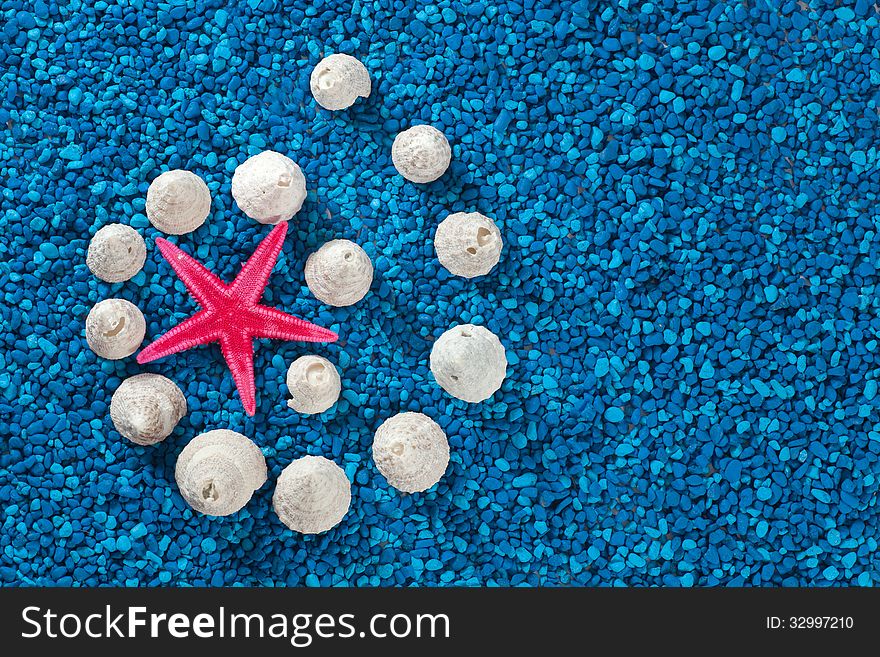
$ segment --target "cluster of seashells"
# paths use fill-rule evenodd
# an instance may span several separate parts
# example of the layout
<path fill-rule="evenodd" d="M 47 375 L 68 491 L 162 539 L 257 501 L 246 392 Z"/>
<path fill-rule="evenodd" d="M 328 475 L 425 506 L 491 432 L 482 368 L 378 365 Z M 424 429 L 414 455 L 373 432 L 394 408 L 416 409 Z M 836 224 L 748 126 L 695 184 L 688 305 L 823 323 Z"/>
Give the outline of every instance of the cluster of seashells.
<path fill-rule="evenodd" d="M 448 463 L 450 449 L 445 435 L 437 423 L 421 413 L 403 413 L 386 420 L 376 433 L 373 446 L 373 456 L 378 469 L 393 487 L 405 492 L 418 492 L 431 487 L 440 479 Z M 438 384 L 451 396 L 476 404 L 489 398 L 501 387 L 506 374 L 507 362 L 505 350 L 497 336 L 484 327 L 466 324 L 450 328 L 435 341 L 430 354 L 430 368 Z M 440 264 L 454 275 L 470 278 L 487 275 L 499 262 L 503 244 L 499 229 L 491 219 L 477 212 L 449 214 L 436 228 L 434 246 Z M 433 182 L 446 172 L 451 162 L 452 152 L 449 142 L 441 131 L 431 125 L 415 125 L 397 135 L 392 144 L 392 164 L 406 180 L 421 184 Z M 359 97 L 368 97 L 371 89 L 369 74 L 363 64 L 348 55 L 332 55 L 320 61 L 311 74 L 311 92 L 320 106 L 333 110 L 349 108 Z M 344 297 L 347 291 L 338 284 L 324 290 L 310 280 L 310 264 L 326 253 L 328 260 L 338 262 L 338 256 L 329 257 L 345 248 L 331 241 L 306 263 L 307 283 L 317 298 L 327 303 L 331 292 Z M 319 392 L 305 394 L 307 365 L 297 366 L 295 362 L 288 374 L 288 386 L 294 399 L 290 403 L 295 408 Z M 322 394 L 339 396 L 339 383 L 329 375 L 323 383 Z"/>
<path fill-rule="evenodd" d="M 407 493 L 421 492 L 430 488 L 440 480 L 446 469 L 449 461 L 449 445 L 446 435 L 436 422 L 424 414 L 404 412 L 387 419 L 376 431 L 373 444 L 373 458 L 378 470 L 394 488 Z M 286 381 L 291 398 L 288 402 L 288 406 L 298 412 L 307 415 L 321 413 L 331 408 L 338 400 L 341 390 L 341 378 L 336 368 L 328 359 L 315 355 L 306 355 L 296 359 L 288 369 Z"/>
<path fill-rule="evenodd" d="M 215 429 L 192 438 L 178 457 L 174 476 L 183 497 L 195 511 L 212 517 L 238 513 L 267 481 L 267 465 L 263 453 L 251 439 L 230 429 Z M 450 453 L 448 437 L 438 423 L 421 412 L 402 412 L 384 420 L 375 432 L 372 447 L 373 463 L 390 485 L 405 494 L 426 491 L 439 482 L 448 467 Z M 278 517 L 288 528 L 307 535 L 329 531 L 343 519 L 351 503 L 351 486 L 341 466 L 321 456 L 305 456 L 288 464 L 278 477 L 272 503 Z M 438 384 L 451 396 L 475 404 L 490 398 L 503 384 L 507 365 L 505 350 L 497 336 L 483 326 L 464 324 L 450 328 L 435 341 L 430 354 L 430 369 Z M 306 197 L 306 179 L 301 169 L 289 156 L 266 150 L 245 160 L 233 173 L 231 191 L 236 204 L 249 217 L 265 225 L 288 221 L 300 210 Z M 171 380 L 158 374 L 144 373 L 125 379 L 111 397 L 110 418 L 118 432 L 133 443 L 147 447 L 164 441 L 188 411 L 183 391 Z M 306 284 L 315 297 L 331 307 L 351 306 L 365 297 L 373 281 L 373 264 L 363 248 L 348 239 L 333 239 L 308 256 L 304 270 Z M 503 242 L 495 222 L 478 212 L 449 214 L 437 227 L 433 244 L 440 264 L 453 275 L 469 278 L 487 275 L 499 261 Z M 146 214 L 153 227 L 170 235 L 185 235 L 203 225 L 211 211 L 211 193 L 204 180 L 188 170 L 173 170 L 162 173 L 148 186 Z M 86 339 L 91 349 L 102 358 L 119 359 L 132 355 L 144 340 L 145 320 L 139 308 L 124 299 L 111 298 L 95 304 L 86 320 Z M 421 184 L 439 180 L 451 163 L 452 149 L 443 133 L 430 125 L 416 125 L 397 135 L 392 146 L 392 164 L 405 179 Z M 139 233 L 127 225 L 111 224 L 101 228 L 89 242 L 87 267 L 100 279 L 114 284 L 131 279 L 144 267 L 147 246 Z M 329 410 L 339 399 L 343 383 L 336 366 L 324 357 L 308 353 L 291 362 L 286 377 L 290 409 L 307 416 Z M 310 76 L 310 87 L 316 102 L 327 110 L 343 110 L 371 94 L 371 79 L 363 64 L 350 55 L 333 54 L 320 61 Z"/>
<path fill-rule="evenodd" d="M 232 515 L 244 508 L 258 489 L 267 482 L 267 465 L 264 455 L 256 444 L 243 434 L 227 429 L 217 429 L 200 434 L 188 443 L 179 455 L 175 469 L 175 480 L 184 499 L 196 512 L 216 517 Z M 343 470 L 334 462 L 320 456 L 305 456 L 290 463 L 279 476 L 273 498 L 273 507 L 280 520 L 292 530 L 305 534 L 316 534 L 330 530 L 340 522 L 349 509 L 351 498 L 350 484 Z"/>
<path fill-rule="evenodd" d="M 144 316 L 137 306 L 126 300 L 118 298 L 111 298 L 100 301 L 92 307 L 86 318 L 86 338 L 88 346 L 98 355 L 109 360 L 118 360 L 132 355 L 142 343 L 146 328 Z M 142 236 L 132 227 L 117 223 L 102 226 L 89 242 L 86 257 L 87 268 L 98 278 L 108 283 L 120 283 L 131 279 L 142 270 L 146 257 L 146 245 Z"/>
<path fill-rule="evenodd" d="M 240 511 L 267 480 L 267 465 L 264 455 L 254 442 L 244 435 L 228 429 L 218 429 L 201 434 L 189 442 L 179 455 L 175 470 L 175 480 L 184 499 L 197 512 L 211 516 L 227 516 Z M 333 461 L 320 456 L 308 455 L 293 461 L 284 468 L 278 478 L 272 500 L 273 507 L 281 522 L 293 531 L 305 534 L 324 533 L 340 523 L 348 511 L 351 503 L 351 485 L 343 469 Z M 438 424 L 423 414 L 408 412 L 389 417 L 376 431 L 373 446 L 374 461 L 381 474 L 397 489 L 409 493 L 424 491 L 438 482 L 446 470 L 449 459 L 449 445 L 445 434 Z"/>
<path fill-rule="evenodd" d="M 471 403 L 478 403 L 491 397 L 500 387 L 505 377 L 507 364 L 505 351 L 498 337 L 484 327 L 467 324 L 451 328 L 438 338 L 431 351 L 430 368 L 439 385 L 452 396 Z M 493 220 L 478 212 L 451 213 L 441 221 L 435 232 L 434 247 L 439 263 L 452 274 L 469 279 L 486 275 L 498 264 L 503 246 L 502 235 Z M 420 184 L 433 182 L 443 175 L 451 164 L 452 152 L 448 140 L 441 131 L 431 125 L 416 125 L 396 135 L 392 145 L 392 163 L 406 180 Z M 335 54 L 323 59 L 313 70 L 310 80 L 312 94 L 320 106 L 333 110 L 349 108 L 359 97 L 368 97 L 372 88 L 369 75 L 363 64 L 351 56 Z M 306 278 L 310 289 L 317 298 L 330 304 L 334 294 L 346 300 L 350 291 L 339 282 L 347 277 L 327 274 L 324 282 L 318 280 L 318 272 L 341 266 L 339 254 L 349 250 L 352 268 L 361 267 L 361 256 L 347 245 L 343 247 L 334 240 L 310 257 L 306 265 Z M 358 278 L 353 275 L 346 280 L 354 282 Z"/>
<path fill-rule="evenodd" d="M 453 275 L 471 278 L 488 274 L 499 261 L 503 243 L 500 232 L 493 221 L 480 213 L 451 213 L 439 224 L 435 235 L 434 244 L 438 260 Z M 392 145 L 392 163 L 405 180 L 421 184 L 433 182 L 446 172 L 451 163 L 452 151 L 448 139 L 441 131 L 430 125 L 415 125 L 396 135 Z M 360 97 L 368 97 L 372 89 L 368 70 L 356 58 L 342 54 L 333 54 L 320 61 L 311 74 L 310 81 L 311 92 L 319 105 L 330 110 L 348 109 Z"/>

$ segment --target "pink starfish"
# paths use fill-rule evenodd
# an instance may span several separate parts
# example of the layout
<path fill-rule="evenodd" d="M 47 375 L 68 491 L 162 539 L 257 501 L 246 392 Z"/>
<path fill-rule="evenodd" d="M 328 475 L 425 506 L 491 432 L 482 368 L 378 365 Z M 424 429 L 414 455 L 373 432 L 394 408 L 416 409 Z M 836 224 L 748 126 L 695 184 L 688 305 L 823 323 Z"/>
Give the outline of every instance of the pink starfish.
<path fill-rule="evenodd" d="M 203 344 L 219 341 L 223 356 L 232 374 L 246 413 L 253 416 L 256 408 L 252 342 L 255 337 L 312 342 L 332 342 L 338 339 L 338 334 L 271 307 L 259 303 L 282 246 L 287 229 L 287 221 L 278 224 L 260 244 L 232 283 L 226 284 L 197 261 L 163 238 L 156 239 L 157 246 L 202 309 L 161 336 L 138 354 L 136 362 L 143 364 Z"/>

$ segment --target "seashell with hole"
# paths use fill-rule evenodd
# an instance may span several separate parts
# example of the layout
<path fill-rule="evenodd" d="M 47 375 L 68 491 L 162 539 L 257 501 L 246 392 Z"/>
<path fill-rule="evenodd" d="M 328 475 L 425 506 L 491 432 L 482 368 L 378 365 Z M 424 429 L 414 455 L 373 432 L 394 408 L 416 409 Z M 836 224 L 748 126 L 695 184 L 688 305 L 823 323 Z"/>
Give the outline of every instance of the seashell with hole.
<path fill-rule="evenodd" d="M 411 412 L 404 412 L 393 416 L 384 421 L 375 432 L 372 448 L 374 461 L 378 470 L 393 487 L 403 492 L 412 493 L 424 491 L 432 487 L 441 479 L 448 465 L 450 453 L 447 437 L 440 426 L 431 418 L 421 413 Z"/>
<path fill-rule="evenodd" d="M 86 341 L 94 353 L 101 357 L 112 360 L 122 359 L 134 353 L 142 343 L 146 328 L 145 319 L 138 307 L 126 300 L 114 298 L 98 302 L 90 311 L 86 319 L 85 326 Z"/>
<path fill-rule="evenodd" d="M 164 172 L 151 183 L 148 189 L 146 201 L 146 213 L 149 220 L 154 227 L 167 234 L 180 235 L 194 231 L 204 223 L 210 211 L 211 203 L 210 191 L 202 178 L 192 172 L 178 169 Z"/>
<path fill-rule="evenodd" d="M 449 215 L 438 225 L 434 240 L 435 250 L 439 261 L 451 274 L 471 278 L 488 274 L 499 261 L 503 243 L 498 228 L 492 220 L 476 211 L 471 213 L 454 213 Z"/>
<path fill-rule="evenodd" d="M 400 133 L 396 136 L 392 145 L 392 162 L 399 173 L 406 179 L 416 183 L 428 183 L 440 178 L 447 169 L 451 161 L 451 148 L 448 141 L 442 132 L 430 125 L 416 125 Z"/>
<path fill-rule="evenodd" d="M 249 158 L 235 169 L 232 179 L 231 192 L 239 208 L 248 216 L 263 224 L 274 224 L 291 219 L 300 209 L 306 197 L 306 183 L 304 175 L 298 165 L 289 158 L 275 151 L 264 151 Z"/>
<path fill-rule="evenodd" d="M 343 110 L 354 104 L 358 97 L 368 98 L 371 92 L 371 82 L 368 71 L 362 63 L 356 58 L 346 54 L 333 54 L 321 60 L 313 70 L 310 77 L 310 89 L 317 103 L 324 108 L 330 110 Z"/>
<path fill-rule="evenodd" d="M 187 411 L 186 399 L 178 386 L 168 378 L 157 374 L 143 373 L 125 379 L 113 394 L 110 406 L 110 415 L 114 426 L 121 435 L 138 445 L 153 445 L 167 438 Z"/>
<path fill-rule="evenodd" d="M 225 516 L 235 513 L 243 508 L 255 493 L 267 480 L 267 468 L 264 456 L 255 443 L 242 434 L 227 429 L 220 429 L 202 433 L 187 444 L 178 457 L 175 472 L 175 479 L 183 497 L 194 510 L 209 516 Z"/>
<path fill-rule="evenodd" d="M 344 239 L 337 239 L 324 244 L 319 250 L 309 256 L 305 265 L 305 277 L 307 285 L 316 298 L 329 305 L 338 307 L 351 305 L 359 301 L 367 294 L 373 279 L 373 266 L 368 255 L 359 245 Z"/>
<path fill-rule="evenodd" d="M 290 463 L 279 476 L 273 498 L 273 506 L 280 520 L 290 529 L 305 534 L 315 534 L 327 531 L 339 524 L 349 509 L 351 498 L 351 486 L 342 468 L 332 461 L 320 456 L 305 456 Z"/>
<path fill-rule="evenodd" d="M 501 386 L 506 374 L 507 361 L 505 350 L 497 336 L 486 328 L 470 324 L 462 324 L 447 330 L 435 341 L 430 354 L 430 369 L 439 385 L 452 396 L 473 403 L 481 402 L 492 396 Z"/>
<path fill-rule="evenodd" d="M 101 280 L 112 283 L 122 282 L 130 279 L 142 270 L 146 257 L 146 247 L 143 237 L 132 227 L 117 223 L 105 225 L 97 231 L 90 241 L 87 252 L 86 263 L 91 272 Z"/>
<path fill-rule="evenodd" d="M 305 355 L 295 360 L 289 367 L 286 378 L 287 387 L 292 397 L 288 402 L 289 407 L 302 414 L 315 414 L 324 412 L 333 406 L 339 398 L 341 387 L 341 380 L 338 372 L 332 363 L 325 358 L 315 355 Z"/>

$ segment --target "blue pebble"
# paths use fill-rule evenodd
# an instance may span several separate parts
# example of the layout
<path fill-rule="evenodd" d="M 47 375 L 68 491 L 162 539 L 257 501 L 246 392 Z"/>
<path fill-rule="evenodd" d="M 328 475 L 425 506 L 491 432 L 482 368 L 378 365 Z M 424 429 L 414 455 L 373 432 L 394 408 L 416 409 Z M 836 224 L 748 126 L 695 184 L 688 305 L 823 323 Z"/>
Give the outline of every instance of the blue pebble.
<path fill-rule="evenodd" d="M 714 61 L 718 61 L 724 58 L 726 54 L 726 49 L 720 45 L 710 46 L 707 53 L 710 60 Z"/>
<path fill-rule="evenodd" d="M 638 58 L 637 63 L 640 68 L 644 70 L 650 70 L 654 68 L 656 61 L 649 53 L 644 53 Z"/>

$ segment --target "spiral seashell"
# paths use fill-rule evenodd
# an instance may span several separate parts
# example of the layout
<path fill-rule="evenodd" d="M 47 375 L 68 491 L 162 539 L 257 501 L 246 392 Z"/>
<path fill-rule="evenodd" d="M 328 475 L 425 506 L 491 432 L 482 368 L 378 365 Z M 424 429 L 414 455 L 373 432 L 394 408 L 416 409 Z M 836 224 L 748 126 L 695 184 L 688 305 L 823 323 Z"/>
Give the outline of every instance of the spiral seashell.
<path fill-rule="evenodd" d="M 146 213 L 151 224 L 159 230 L 167 234 L 180 235 L 192 232 L 204 223 L 210 211 L 211 203 L 210 192 L 204 180 L 192 172 L 184 170 L 171 170 L 163 173 L 152 182 L 148 189 L 146 203 Z"/>
<path fill-rule="evenodd" d="M 300 209 L 306 197 L 306 181 L 300 167 L 288 157 L 274 151 L 265 151 L 249 158 L 234 170 L 231 189 L 232 194 L 239 208 L 248 216 L 263 224 L 274 224 L 291 219 Z"/>
<path fill-rule="evenodd" d="M 122 359 L 134 353 L 143 341 L 146 328 L 144 316 L 137 306 L 123 299 L 108 299 L 99 302 L 91 309 L 86 319 L 85 326 L 86 341 L 94 353 L 101 357 L 112 360 Z"/>
<path fill-rule="evenodd" d="M 307 285 L 316 298 L 329 305 L 338 307 L 351 305 L 359 301 L 367 294 L 373 279 L 373 267 L 369 257 L 359 245 L 344 239 L 337 239 L 324 244 L 319 250 L 309 256 L 305 265 L 305 277 Z"/>
<path fill-rule="evenodd" d="M 473 403 L 481 402 L 492 396 L 501 386 L 506 374 L 507 361 L 505 350 L 497 336 L 486 328 L 469 324 L 462 324 L 445 331 L 435 342 L 430 353 L 430 369 L 439 385 L 452 396 Z"/>
<path fill-rule="evenodd" d="M 115 223 L 106 225 L 96 232 L 88 246 L 86 264 L 93 274 L 103 281 L 114 283 L 129 280 L 142 269 L 146 258 L 146 245 L 141 235 L 130 226 Z"/>
<path fill-rule="evenodd" d="M 267 480 L 267 470 L 265 458 L 256 444 L 244 435 L 230 430 L 220 429 L 202 433 L 187 444 L 178 457 L 175 472 L 175 478 L 181 493 L 186 501 L 194 510 L 209 516 L 225 516 L 235 513 L 243 508 L 254 494 Z"/>
<path fill-rule="evenodd" d="M 488 274 L 499 261 L 503 243 L 498 228 L 491 219 L 479 213 L 454 213 L 449 215 L 438 225 L 434 240 L 435 250 L 439 261 L 451 274 L 471 278 Z"/>
<path fill-rule="evenodd" d="M 325 358 L 315 355 L 305 355 L 295 360 L 290 366 L 287 373 L 286 381 L 288 389 L 292 397 L 288 402 L 289 407 L 302 414 L 315 414 L 324 412 L 333 406 L 339 398 L 341 387 L 341 382 L 339 374 L 333 364 Z"/>
<path fill-rule="evenodd" d="M 416 183 L 428 183 L 440 178 L 447 169 L 451 161 L 451 148 L 448 141 L 443 133 L 434 127 L 427 125 L 416 125 L 398 134 L 395 139 L 392 146 L 392 162 L 399 173 L 406 179 Z"/>
<path fill-rule="evenodd" d="M 348 54 L 333 54 L 321 60 L 313 70 L 310 79 L 310 89 L 317 103 L 324 108 L 330 110 L 341 110 L 352 106 L 358 97 L 369 97 L 371 90 L 371 82 L 368 71 L 360 61 Z"/>
<path fill-rule="evenodd" d="M 290 529 L 305 534 L 315 534 L 327 531 L 339 524 L 349 509 L 351 498 L 351 486 L 343 470 L 334 462 L 319 456 L 305 456 L 292 462 L 283 470 L 278 479 L 273 499 L 273 506 L 280 520 Z"/>
<path fill-rule="evenodd" d="M 390 417 L 381 424 L 375 433 L 372 448 L 374 461 L 378 470 L 393 487 L 403 492 L 412 493 L 424 491 L 432 487 L 441 479 L 448 465 L 450 453 L 447 437 L 440 426 L 431 418 L 421 413 L 405 412 Z"/>
<path fill-rule="evenodd" d="M 110 416 L 116 430 L 127 439 L 139 445 L 151 445 L 162 441 L 169 436 L 177 424 L 187 411 L 186 399 L 178 386 L 171 380 L 158 374 L 144 373 L 125 379 L 113 394 L 110 407 Z"/>

